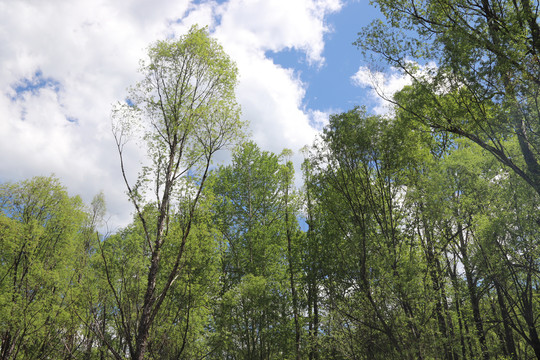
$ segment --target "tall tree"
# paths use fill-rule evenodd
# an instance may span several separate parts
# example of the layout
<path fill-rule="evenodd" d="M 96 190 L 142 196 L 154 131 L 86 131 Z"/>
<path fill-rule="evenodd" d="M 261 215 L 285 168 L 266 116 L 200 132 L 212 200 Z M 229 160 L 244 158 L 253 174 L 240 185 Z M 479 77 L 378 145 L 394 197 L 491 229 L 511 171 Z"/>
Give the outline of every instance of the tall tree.
<path fill-rule="evenodd" d="M 287 255 L 291 294 L 295 333 L 295 356 L 297 360 L 301 360 L 301 341 L 300 316 L 298 288 L 298 281 L 297 279 L 299 271 L 298 248 L 297 239 L 299 238 L 297 228 L 297 221 L 292 219 L 298 211 L 295 211 L 295 205 L 293 189 L 293 178 L 294 170 L 292 162 L 289 160 L 292 155 L 292 151 L 288 150 L 284 150 L 281 155 L 286 160 L 286 164 L 282 166 L 283 188 L 283 211 L 285 214 L 284 223 L 287 242 Z"/>
<path fill-rule="evenodd" d="M 317 195 L 315 183 L 312 173 L 313 173 L 312 165 L 309 159 L 305 159 L 302 165 L 303 178 L 304 182 L 304 191 L 305 217 L 308 228 L 301 247 L 302 267 L 305 273 L 306 298 L 307 306 L 308 336 L 307 347 L 309 360 L 320 358 L 319 347 L 319 336 L 320 318 L 319 309 L 321 302 L 320 296 L 321 286 L 324 278 L 322 248 L 322 238 L 320 229 L 322 225 L 323 204 L 317 202 Z M 309 154 L 309 148 L 305 147 L 302 151 L 307 155 Z"/>
<path fill-rule="evenodd" d="M 413 84 L 391 100 L 412 119 L 428 125 L 436 130 L 468 138 L 489 152 L 529 184 L 540 195 L 540 144 L 539 131 L 540 45 L 540 26 L 538 22 L 539 2 L 530 0 L 512 1 L 479 0 L 475 1 L 441 0 L 437 1 L 395 0 L 376 0 L 388 23 L 374 22 L 356 42 L 365 50 L 372 51 L 382 56 L 388 63 L 413 78 Z M 519 144 L 518 148 L 508 147 L 504 140 L 515 135 Z"/>
<path fill-rule="evenodd" d="M 129 102 L 118 105 L 113 112 L 113 128 L 128 194 L 138 216 L 148 251 L 142 255 L 148 258 L 149 265 L 145 275 L 146 279 L 144 299 L 133 323 L 129 322 L 122 310 L 124 304 L 118 303 L 120 329 L 127 341 L 130 355 L 134 359 L 143 359 L 147 351 L 149 335 L 157 315 L 169 295 L 171 287 L 183 270 L 181 266 L 196 211 L 214 154 L 219 150 L 236 141 L 241 131 L 239 111 L 234 92 L 237 81 L 237 68 L 216 41 L 210 37 L 206 29 L 193 28 L 177 40 L 171 39 L 157 42 L 148 49 L 148 60 L 140 67 L 144 78 L 130 92 Z M 124 149 L 134 125 L 136 121 L 142 130 L 151 164 L 144 168 L 136 183 L 129 182 L 124 163 Z M 177 233 L 180 238 L 171 263 L 164 266 L 162 259 L 164 248 L 171 239 L 167 236 L 174 212 L 181 217 L 180 229 Z M 121 358 L 119 349 L 111 349 L 116 358 Z M 160 277 L 166 278 L 163 282 L 157 283 Z"/>
<path fill-rule="evenodd" d="M 280 157 L 272 153 L 260 150 L 256 144 L 247 141 L 233 155 L 231 166 L 221 167 L 215 174 L 213 190 L 216 197 L 215 220 L 222 236 L 222 249 L 221 300 L 216 309 L 216 358 L 274 359 L 291 357 L 300 352 L 300 333 L 298 304 L 294 304 L 297 280 L 294 243 L 299 236 L 291 187 L 293 175 L 291 164 L 280 164 Z"/>
<path fill-rule="evenodd" d="M 329 259 L 325 268 L 327 302 L 335 322 L 330 330 L 338 344 L 336 351 L 348 357 L 393 358 L 399 355 L 408 358 L 421 358 L 425 355 L 421 345 L 424 330 L 420 325 L 426 320 L 418 310 L 419 303 L 428 300 L 422 290 L 422 278 L 423 270 L 415 242 L 414 232 L 407 225 L 407 180 L 415 165 L 417 153 L 414 142 L 415 136 L 404 127 L 387 119 L 367 115 L 362 109 L 357 108 L 348 112 L 331 117 L 329 126 L 324 130 L 321 143 L 313 149 L 310 158 L 312 168 L 310 189 L 316 194 L 316 201 L 324 205 L 322 228 L 325 246 L 324 256 Z"/>

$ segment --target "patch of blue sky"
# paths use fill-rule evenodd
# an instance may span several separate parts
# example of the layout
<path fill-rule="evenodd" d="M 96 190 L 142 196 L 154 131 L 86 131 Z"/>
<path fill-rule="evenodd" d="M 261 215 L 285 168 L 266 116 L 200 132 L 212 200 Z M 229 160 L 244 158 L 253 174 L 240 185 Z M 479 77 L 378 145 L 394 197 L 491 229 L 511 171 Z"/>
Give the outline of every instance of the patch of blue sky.
<path fill-rule="evenodd" d="M 205 4 L 212 4 L 210 5 L 216 4 L 220 5 L 225 3 L 230 0 L 193 0 L 185 13 L 180 17 L 176 19 L 171 20 L 170 23 L 176 23 L 180 24 L 187 18 L 188 18 L 190 14 L 198 9 L 198 6 Z M 214 22 L 210 28 L 211 31 L 221 24 L 221 18 L 220 14 L 214 14 L 214 19 L 213 17 Z M 171 33 L 167 36 L 170 38 L 174 38 L 176 35 Z"/>
<path fill-rule="evenodd" d="M 374 6 L 369 4 L 367 0 L 345 2 L 340 11 L 327 16 L 325 21 L 331 31 L 325 35 L 325 46 L 323 54 L 325 61 L 322 67 L 315 64 L 309 65 L 305 53 L 300 50 L 290 49 L 275 53 L 270 51 L 266 55 L 282 67 L 294 69 L 306 86 L 306 92 L 304 100 L 304 106 L 309 109 L 327 112 L 340 112 L 349 110 L 358 105 L 366 105 L 369 110 L 378 105 L 368 94 L 369 89 L 359 87 L 354 84 L 351 78 L 358 70 L 360 66 L 368 65 L 361 52 L 353 43 L 357 40 L 363 27 L 369 25 L 374 18 L 383 18 L 381 13 Z"/>
<path fill-rule="evenodd" d="M 31 78 L 24 78 L 18 81 L 16 84 L 12 85 L 12 88 L 15 92 L 15 96 L 12 96 L 12 100 L 14 101 L 22 97 L 26 94 L 29 93 L 33 95 L 37 95 L 41 89 L 48 88 L 54 90 L 57 94 L 61 88 L 61 83 L 53 78 L 44 76 L 41 70 L 37 70 Z"/>
<path fill-rule="evenodd" d="M 61 91 L 62 87 L 61 83 L 54 78 L 45 76 L 41 70 L 37 70 L 31 78 L 22 78 L 10 87 L 15 91 L 15 95 L 11 96 L 11 100 L 14 101 L 21 100 L 25 95 L 29 94 L 35 96 L 37 96 L 42 89 L 50 89 L 57 93 Z M 78 124 L 79 120 L 75 117 L 71 116 L 66 116 L 66 121 L 72 124 Z M 26 120 L 26 109 L 24 106 L 21 112 L 21 119 Z"/>
<path fill-rule="evenodd" d="M 309 227 L 308 223 L 307 223 L 305 218 L 301 217 L 297 217 L 298 224 L 301 230 L 305 232 L 307 232 L 309 228 Z"/>
<path fill-rule="evenodd" d="M 294 69 L 301 72 L 308 71 L 309 67 L 307 63 L 308 60 L 304 51 L 293 48 L 288 48 L 279 52 L 269 51 L 265 52 L 265 56 L 272 59 L 274 63 L 279 65 L 284 68 Z"/>

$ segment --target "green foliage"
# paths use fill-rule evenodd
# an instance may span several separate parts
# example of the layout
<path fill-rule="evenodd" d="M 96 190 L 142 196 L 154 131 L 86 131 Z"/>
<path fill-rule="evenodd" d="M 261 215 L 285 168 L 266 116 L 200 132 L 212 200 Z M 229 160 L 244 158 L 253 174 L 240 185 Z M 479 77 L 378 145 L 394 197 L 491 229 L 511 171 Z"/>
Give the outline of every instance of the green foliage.
<path fill-rule="evenodd" d="M 220 168 L 214 176 L 212 190 L 216 198 L 214 222 L 218 225 L 221 241 L 222 259 L 220 281 L 221 291 L 215 314 L 215 358 L 250 358 L 281 359 L 290 357 L 294 353 L 290 341 L 295 331 L 291 322 L 291 290 L 286 259 L 293 263 L 297 261 L 290 257 L 291 252 L 287 252 L 287 234 L 294 234 L 294 243 L 299 239 L 299 234 L 292 191 L 288 190 L 293 178 L 291 163 L 280 164 L 280 157 L 268 152 L 262 151 L 251 141 L 241 145 L 233 155 L 232 165 Z"/>
<path fill-rule="evenodd" d="M 339 350 L 343 355 L 350 356 L 368 351 L 370 358 L 394 357 L 401 353 L 413 356 L 414 352 L 408 347 L 418 342 L 421 335 L 422 314 L 416 310 L 428 298 L 423 295 L 422 267 L 418 267 L 419 257 L 413 232 L 408 228 L 407 207 L 408 182 L 414 170 L 418 167 L 419 150 L 415 135 L 401 124 L 382 118 L 368 116 L 360 108 L 331 117 L 329 126 L 325 129 L 321 144 L 314 148 L 310 157 L 311 178 L 314 200 L 323 205 L 325 211 L 320 214 L 323 218 L 317 230 L 326 241 L 322 245 L 325 259 L 323 282 L 328 292 L 327 306 L 332 313 L 332 321 L 325 326 L 332 326 L 327 330 L 342 342 Z M 377 331 L 387 342 L 384 348 L 369 350 L 372 344 L 363 337 L 368 329 Z M 413 337 L 405 336 L 407 327 Z"/>
<path fill-rule="evenodd" d="M 136 210 L 138 226 L 137 237 L 142 236 L 143 243 L 136 242 L 134 268 L 123 271 L 124 264 L 115 264 L 116 256 L 110 259 L 111 266 L 103 268 L 118 312 L 111 314 L 119 325 L 115 330 L 119 334 L 115 339 L 124 339 L 131 357 L 142 360 L 150 352 L 151 356 L 179 358 L 197 356 L 190 350 L 197 347 L 190 338 L 202 328 L 204 321 L 192 317 L 204 317 L 204 287 L 202 281 L 208 281 L 209 275 L 199 269 L 197 252 L 211 249 L 212 230 L 202 231 L 205 226 L 202 194 L 213 156 L 219 150 L 231 145 L 242 136 L 242 123 L 239 119 L 240 111 L 234 92 L 237 82 L 237 68 L 214 38 L 209 37 L 207 29 L 193 28 L 181 38 L 155 42 L 148 50 L 149 60 L 141 63 L 142 80 L 130 90 L 130 101 L 117 105 L 113 111 L 113 130 L 121 161 L 121 167 L 129 196 Z M 138 132 L 147 148 L 150 165 L 143 168 L 136 183 L 130 185 L 124 166 L 124 148 L 130 137 Z M 123 294 L 112 279 L 117 277 L 122 285 L 133 283 L 135 293 Z M 125 352 L 124 345 L 108 343 L 109 349 L 117 359 Z M 172 301 L 180 302 L 179 308 L 173 312 L 161 308 Z M 131 236 L 120 241 L 121 246 L 130 245 Z M 183 335 L 181 340 L 168 338 L 173 333 Z M 162 327 L 169 321 L 176 325 L 172 328 Z M 161 318 L 165 311 L 171 317 L 166 320 Z M 107 256 L 103 251 L 102 256 L 105 264 Z M 166 348 L 161 350 L 160 340 Z M 191 231 L 197 231 L 197 235 L 191 235 Z M 114 273 L 117 268 L 122 271 Z"/>
<path fill-rule="evenodd" d="M 538 3 L 529 1 L 494 1 L 470 2 L 456 1 L 422 2 L 376 0 L 388 23 L 375 22 L 363 32 L 367 35 L 356 43 L 366 52 L 381 55 L 387 63 L 412 78 L 412 84 L 396 94 L 391 100 L 396 106 L 396 119 L 422 130 L 431 128 L 439 163 L 429 163 L 411 187 L 413 219 L 423 248 L 432 289 L 440 294 L 435 307 L 439 332 L 445 337 L 455 332 L 457 322 L 460 335 L 444 348 L 454 358 L 505 356 L 514 359 L 532 356 L 540 359 L 540 341 L 537 334 L 535 315 L 539 307 L 535 300 L 537 256 L 535 241 L 538 224 L 537 198 L 540 193 L 540 180 L 538 125 L 538 103 L 540 35 L 537 11 Z M 453 293 L 454 300 L 448 303 L 449 293 Z"/>
<path fill-rule="evenodd" d="M 540 222 L 540 185 L 538 107 L 540 33 L 535 7 L 531 2 L 377 1 L 389 24 L 375 22 L 360 41 L 365 51 L 374 51 L 414 79 L 412 83 L 394 96 L 395 114 L 384 117 L 372 116 L 360 107 L 333 116 L 313 146 L 305 150 L 303 193 L 296 190 L 290 149 L 278 155 L 260 149 L 254 142 L 244 142 L 234 150 L 231 164 L 211 170 L 212 155 L 243 138 L 234 92 L 238 69 L 206 29 L 192 28 L 186 36 L 153 43 L 141 65 L 142 80 L 130 90 L 129 100 L 113 109 L 113 128 L 129 197 L 136 209 L 132 224 L 114 234 L 101 235 L 96 231 L 105 213 L 104 195 L 99 193 L 88 207 L 69 195 L 57 179 L 41 177 L 0 187 L 0 359 L 54 358 L 75 359 L 414 359 L 540 359 L 540 291 L 538 229 Z M 124 167 L 125 146 L 136 136 L 148 151 L 149 162 L 132 185 Z M 308 228 L 301 232 L 299 218 L 303 216 Z"/>
<path fill-rule="evenodd" d="M 540 34 L 536 10 L 539 4 L 529 1 L 498 1 L 468 2 L 449 0 L 435 2 L 425 1 L 395 1 L 379 0 L 375 2 L 388 20 L 387 25 L 377 21 L 363 31 L 365 36 L 358 39 L 357 45 L 366 51 L 381 55 L 389 65 L 401 70 L 413 79 L 413 84 L 391 99 L 406 116 L 415 121 L 430 126 L 436 130 L 468 138 L 488 151 L 540 193 L 540 180 L 538 124 L 535 120 L 539 113 L 538 103 Z M 510 137 L 515 137 L 519 143 L 519 149 L 507 148 L 503 142 Z"/>
<path fill-rule="evenodd" d="M 80 197 L 69 197 L 64 187 L 54 178 L 37 177 L 20 183 L 6 183 L 0 186 L 0 246 L 2 250 L 0 254 L 0 318 L 1 349 L 3 358 L 36 358 L 50 354 L 62 355 L 66 349 L 62 342 L 69 334 L 73 335 L 77 329 L 72 327 L 69 311 L 72 304 L 72 283 L 76 280 L 77 253 L 81 248 L 76 234 L 85 218 Z"/>

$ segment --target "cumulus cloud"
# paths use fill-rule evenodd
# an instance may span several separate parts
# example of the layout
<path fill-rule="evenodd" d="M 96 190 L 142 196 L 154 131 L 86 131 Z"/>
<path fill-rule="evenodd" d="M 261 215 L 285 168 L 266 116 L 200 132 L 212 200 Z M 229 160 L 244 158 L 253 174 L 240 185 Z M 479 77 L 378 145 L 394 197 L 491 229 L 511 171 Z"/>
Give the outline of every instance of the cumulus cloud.
<path fill-rule="evenodd" d="M 217 32 L 226 43 L 230 41 L 256 52 L 273 51 L 279 51 L 289 48 L 293 48 L 304 51 L 308 60 L 312 63 L 323 63 L 322 53 L 324 47 L 323 34 L 329 30 L 324 22 L 324 17 L 329 13 L 337 11 L 341 8 L 341 3 L 336 0 L 297 0 L 293 1 L 283 0 L 268 1 L 264 0 L 231 0 L 220 9 L 221 17 L 221 24 Z"/>
<path fill-rule="evenodd" d="M 240 76 L 240 82 L 237 94 L 243 109 L 244 116 L 251 124 L 252 138 L 264 149 L 279 153 L 284 148 L 289 148 L 298 155 L 301 148 L 312 143 L 324 120 L 322 111 L 303 108 L 303 100 L 307 84 L 303 83 L 296 71 L 279 66 L 266 56 L 267 51 L 276 52 L 293 49 L 303 52 L 308 63 L 315 67 L 324 66 L 324 35 L 331 30 L 325 23 L 324 19 L 330 13 L 339 11 L 342 5 L 340 1 L 334 0 L 276 0 L 272 1 L 260 0 L 231 0 L 216 11 L 220 14 L 220 23 L 215 30 L 215 35 L 238 64 Z M 297 175 L 297 185 L 301 181 L 300 170 L 301 156 L 297 155 L 293 158 Z"/>
<path fill-rule="evenodd" d="M 139 59 L 144 58 L 146 47 L 155 40 L 184 33 L 194 24 L 207 25 L 239 67 L 240 81 L 237 96 L 243 110 L 243 117 L 250 121 L 254 140 L 264 149 L 280 152 L 283 147 L 296 151 L 312 141 L 325 118 L 325 113 L 303 107 L 306 86 L 294 70 L 282 68 L 265 55 L 268 51 L 277 52 L 293 48 L 304 53 L 308 63 L 315 67 L 324 65 L 324 35 L 330 30 L 325 23 L 325 16 L 342 8 L 339 0 L 232 0 L 222 3 L 212 1 L 192 2 L 188 0 L 158 0 L 151 2 L 140 0 L 101 1 L 85 0 L 73 2 L 20 0 L 0 4 L 0 39 L 3 45 L 0 49 L 0 152 L 4 155 L 0 167 L 0 181 L 16 181 L 33 176 L 56 174 L 73 194 L 81 194 L 88 203 L 93 195 L 104 191 L 113 225 L 123 225 L 130 221 L 131 207 L 126 198 L 111 130 L 110 113 L 113 104 L 126 98 L 126 88 L 140 79 L 137 72 Z M 131 178 L 136 175 L 142 155 L 136 146 L 131 146 L 127 165 Z"/>
<path fill-rule="evenodd" d="M 0 73 L 0 113 L 3 117 L 0 138 L 0 152 L 8 155 L 0 165 L 1 181 L 15 181 L 32 176 L 54 174 L 62 179 L 72 193 L 81 194 L 86 202 L 101 190 L 105 192 L 111 215 L 111 222 L 124 224 L 129 221 L 131 206 L 127 203 L 118 167 L 118 160 L 112 139 L 109 115 L 113 102 L 123 99 L 126 87 L 137 80 L 138 61 L 144 54 L 145 47 L 153 40 L 164 36 L 167 29 L 166 17 L 173 12 L 184 12 L 188 5 L 187 1 L 162 1 L 158 4 L 141 1 L 107 2 L 81 1 L 74 2 L 56 1 L 39 2 L 29 1 L 16 1 L 2 4 L 0 39 L 4 45 L 0 53 L 1 68 Z"/>

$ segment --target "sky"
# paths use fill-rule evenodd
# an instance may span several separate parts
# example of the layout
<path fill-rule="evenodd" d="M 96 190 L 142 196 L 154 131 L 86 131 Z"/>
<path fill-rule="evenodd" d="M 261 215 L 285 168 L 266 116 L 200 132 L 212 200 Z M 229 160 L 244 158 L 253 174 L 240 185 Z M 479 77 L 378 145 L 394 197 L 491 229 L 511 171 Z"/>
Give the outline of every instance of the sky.
<path fill-rule="evenodd" d="M 384 73 L 369 72 L 374 64 L 367 63 L 353 43 L 364 26 L 382 16 L 368 0 L 229 0 L 225 1 L 149 0 L 0 0 L 0 147 L 0 182 L 13 182 L 37 176 L 56 175 L 72 195 L 80 195 L 87 204 L 100 190 L 104 193 L 108 211 L 107 220 L 111 232 L 131 221 L 133 210 L 127 199 L 111 128 L 111 110 L 114 104 L 126 98 L 128 87 L 140 80 L 139 60 L 145 58 L 148 46 L 157 40 L 183 35 L 193 25 L 206 26 L 238 66 L 239 80 L 236 96 L 242 108 L 242 118 L 248 121 L 251 137 L 262 149 L 279 153 L 285 148 L 293 150 L 297 185 L 301 184 L 300 165 L 302 158 L 299 150 L 313 141 L 326 123 L 330 114 L 346 111 L 363 104 L 373 113 L 382 114 L 389 110 L 370 85 L 375 78 L 390 93 L 401 87 L 408 81 L 391 69 Z M 135 146 L 131 151 L 126 165 L 133 178 L 139 169 L 142 155 Z M 227 155 L 220 155 L 217 163 L 226 161 Z"/>

